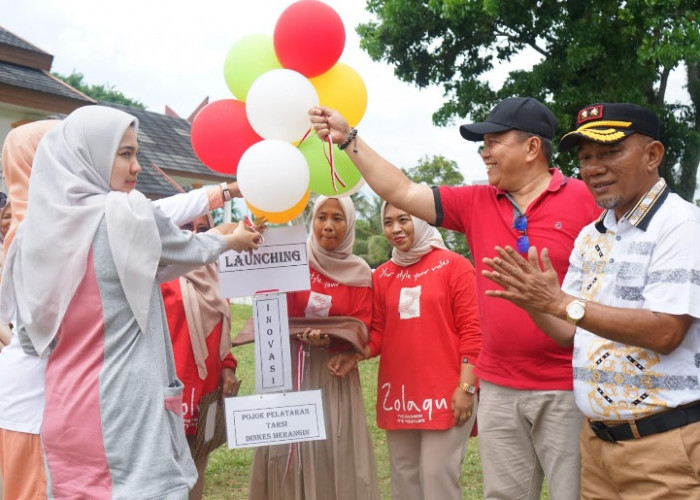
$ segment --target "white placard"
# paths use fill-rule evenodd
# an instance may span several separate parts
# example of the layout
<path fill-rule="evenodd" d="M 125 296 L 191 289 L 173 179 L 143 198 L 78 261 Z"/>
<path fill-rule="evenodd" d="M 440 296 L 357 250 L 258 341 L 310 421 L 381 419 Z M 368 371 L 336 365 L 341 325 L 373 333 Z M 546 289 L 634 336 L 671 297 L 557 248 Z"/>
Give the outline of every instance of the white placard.
<path fill-rule="evenodd" d="M 229 298 L 250 296 L 259 291 L 272 290 L 284 292 L 310 289 L 310 278 L 306 245 L 307 234 L 304 226 L 291 226 L 287 227 L 268 228 L 264 233 L 264 244 L 251 253 L 228 251 L 219 256 L 220 290 L 221 296 Z"/>
<path fill-rule="evenodd" d="M 325 426 L 321 396 L 321 390 L 257 395 L 225 399 L 225 405 L 228 447 L 233 448 L 254 447 L 266 445 L 285 444 L 296 442 L 326 439 Z"/>
<path fill-rule="evenodd" d="M 255 365 L 256 393 L 278 392 L 293 389 L 292 369 L 291 362 L 286 293 L 268 293 L 266 294 L 258 294 L 253 297 L 253 314 L 255 349 Z"/>

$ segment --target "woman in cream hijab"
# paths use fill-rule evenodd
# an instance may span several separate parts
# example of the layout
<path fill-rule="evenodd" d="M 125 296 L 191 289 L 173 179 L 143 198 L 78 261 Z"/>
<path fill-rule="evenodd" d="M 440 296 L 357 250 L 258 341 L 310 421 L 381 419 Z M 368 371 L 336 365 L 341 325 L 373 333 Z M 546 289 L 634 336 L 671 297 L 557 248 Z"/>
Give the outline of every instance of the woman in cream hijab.
<path fill-rule="evenodd" d="M 287 294 L 291 333 L 300 332 L 292 340 L 293 378 L 302 380 L 297 390 L 321 389 L 327 440 L 256 448 L 251 472 L 250 499 L 304 500 L 313 498 L 331 500 L 379 499 L 379 493 L 373 449 L 367 425 L 358 371 L 355 362 L 355 353 L 361 351 L 367 340 L 367 327 L 371 320 L 371 270 L 364 260 L 352 254 L 355 232 L 355 210 L 350 197 L 332 198 L 320 196 L 314 205 L 312 225 L 307 245 L 311 277 L 311 290 Z M 327 366 L 335 366 L 338 358 L 346 353 L 352 358 L 352 367 L 345 378 L 333 376 Z M 345 335 L 341 335 L 341 326 L 349 325 Z"/>
<path fill-rule="evenodd" d="M 418 498 L 448 500 L 461 500 L 460 473 L 467 442 L 476 414 L 475 377 L 473 370 L 481 346 L 481 334 L 478 317 L 475 271 L 468 259 L 446 249 L 437 229 L 386 202 L 382 208 L 382 223 L 385 236 L 393 247 L 391 260 L 378 267 L 373 274 L 374 306 L 370 340 L 366 353 L 368 357 L 381 355 L 378 374 L 377 425 L 386 430 L 391 468 L 392 497 L 398 500 Z"/>
<path fill-rule="evenodd" d="M 231 352 L 231 309 L 228 301 L 219 295 L 219 276 L 217 263 L 210 263 L 187 273 L 179 278 L 161 285 L 167 320 L 172 342 L 177 375 L 184 385 L 183 402 L 183 414 L 186 437 L 198 474 L 198 480 L 189 495 L 189 500 L 199 500 L 203 497 L 205 473 L 209 455 L 198 451 L 196 439 L 198 425 L 207 424 L 200 419 L 200 404 L 202 397 L 222 387 L 221 396 L 228 397 L 234 396 L 240 384 L 235 375 L 236 361 Z M 213 223 L 211 216 L 205 215 L 182 228 L 201 233 L 209 231 Z"/>
<path fill-rule="evenodd" d="M 0 472 L 4 479 L 3 489 L 5 498 L 47 498 L 40 432 L 44 400 L 44 376 L 45 360 L 24 353 L 16 336 L 12 336 L 8 325 L 2 324 L 0 328 L 6 329 L 5 334 L 11 336 L 11 341 L 0 355 Z M 46 132 L 57 124 L 58 120 L 41 120 L 17 127 L 9 132 L 2 147 L 3 172 L 8 188 L 8 202 L 13 206 L 11 222 L 4 239 L 3 258 L 11 244 L 18 225 L 24 219 L 27 202 L 29 178 L 34 156 L 40 140 Z"/>
<path fill-rule="evenodd" d="M 14 320 L 24 349 L 49 358 L 45 373 L 46 395 L 42 434 L 51 497 L 127 498 L 184 497 L 197 476 L 186 448 L 181 415 L 181 384 L 176 377 L 160 293 L 155 278 L 160 265 L 198 266 L 215 260 L 223 250 L 255 248 L 260 234 L 246 231 L 242 224 L 231 235 L 194 235 L 179 230 L 134 187 L 141 168 L 136 158 L 138 122 L 134 117 L 116 109 L 99 106 L 79 108 L 44 135 L 34 159 L 26 217 L 9 249 L 2 285 L 2 321 Z"/>

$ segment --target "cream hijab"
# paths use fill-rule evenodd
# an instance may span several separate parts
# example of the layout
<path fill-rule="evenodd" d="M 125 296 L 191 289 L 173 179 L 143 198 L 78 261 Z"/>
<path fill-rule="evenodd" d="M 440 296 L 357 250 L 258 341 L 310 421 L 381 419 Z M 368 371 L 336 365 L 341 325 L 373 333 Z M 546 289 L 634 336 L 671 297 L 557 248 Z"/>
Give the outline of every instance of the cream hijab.
<path fill-rule="evenodd" d="M 362 286 L 369 287 L 372 283 L 372 271 L 368 264 L 361 258 L 352 253 L 355 237 L 355 222 L 356 218 L 354 205 L 350 197 L 332 198 L 338 200 L 345 215 L 347 224 L 346 234 L 343 240 L 336 249 L 329 251 L 322 248 L 319 244 L 312 229 L 307 242 L 307 247 L 309 255 L 309 263 L 313 268 L 337 282 L 350 286 Z M 323 204 L 330 198 L 325 196 L 319 196 L 314 205 L 312 215 L 313 222 Z"/>
<path fill-rule="evenodd" d="M 231 327 L 230 304 L 219 295 L 219 281 L 218 264 L 215 262 L 196 269 L 179 278 L 185 314 L 194 357 L 200 379 L 204 380 L 207 376 L 206 360 L 208 356 L 207 339 L 217 324 L 222 320 L 221 335 L 219 346 L 219 359 L 223 359 L 231 352 Z M 210 225 L 214 225 L 210 216 Z"/>
<path fill-rule="evenodd" d="M 58 124 L 59 120 L 42 120 L 23 125 L 10 131 L 6 137 L 2 150 L 2 160 L 3 172 L 8 188 L 8 202 L 12 202 L 12 221 L 3 243 L 3 251 L 6 256 L 18 226 L 24 219 L 27 205 L 29 178 L 34 157 L 40 140 L 46 132 Z"/>
<path fill-rule="evenodd" d="M 414 228 L 414 237 L 413 246 L 407 251 L 402 251 L 394 247 L 392 251 L 392 255 L 391 260 L 397 265 L 403 267 L 409 266 L 417 262 L 424 256 L 436 248 L 446 249 L 444 242 L 441 235 L 437 229 L 421 219 L 411 215 Z M 387 202 L 382 203 L 381 215 L 382 225 L 385 215 Z"/>
<path fill-rule="evenodd" d="M 23 325 L 38 354 L 44 356 L 56 334 L 68 306 L 85 274 L 88 254 L 98 225 L 105 218 L 110 247 L 118 275 L 128 303 L 141 330 L 146 332 L 152 290 L 161 250 L 161 246 L 151 204 L 140 192 L 123 193 L 111 190 L 110 182 L 112 167 L 120 141 L 128 127 L 138 130 L 137 118 L 116 109 L 100 106 L 85 106 L 74 111 L 64 120 L 45 134 L 36 152 L 29 184 L 29 201 L 25 221 L 20 225 L 9 251 L 2 281 L 0 319 L 10 321 L 16 313 L 19 324 Z"/>

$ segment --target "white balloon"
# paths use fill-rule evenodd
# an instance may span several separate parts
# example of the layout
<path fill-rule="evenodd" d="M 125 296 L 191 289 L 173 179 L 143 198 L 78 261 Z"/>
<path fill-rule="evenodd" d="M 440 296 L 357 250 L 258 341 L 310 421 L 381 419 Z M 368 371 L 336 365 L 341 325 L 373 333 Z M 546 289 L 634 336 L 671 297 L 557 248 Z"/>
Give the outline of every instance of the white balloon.
<path fill-rule="evenodd" d="M 246 112 L 249 122 L 256 133 L 265 139 L 277 139 L 289 142 L 299 141 L 310 127 L 308 112 L 310 108 L 319 104 L 318 94 L 309 80 L 301 74 L 295 71 L 287 69 L 276 69 L 265 72 L 254 80 L 248 92 L 246 99 Z"/>
<path fill-rule="evenodd" d="M 260 141 L 247 149 L 242 156 L 239 162 L 237 172 L 237 181 L 242 194 L 249 203 L 260 210 L 268 212 L 282 212 L 294 207 L 301 200 L 308 190 L 310 176 L 308 164 L 303 154 L 295 147 L 287 142 L 272 139 Z"/>

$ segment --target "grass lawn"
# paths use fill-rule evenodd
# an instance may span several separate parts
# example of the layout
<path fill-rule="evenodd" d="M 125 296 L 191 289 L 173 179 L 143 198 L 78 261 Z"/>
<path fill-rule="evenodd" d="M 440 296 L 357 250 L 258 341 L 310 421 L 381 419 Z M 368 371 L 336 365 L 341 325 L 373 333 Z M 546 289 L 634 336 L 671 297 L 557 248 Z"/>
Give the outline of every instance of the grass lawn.
<path fill-rule="evenodd" d="M 224 445 L 211 454 L 206 474 L 205 498 L 209 500 L 241 500 L 248 498 L 248 481 L 250 464 L 252 459 L 253 449 L 238 449 L 230 450 Z M 376 426 L 375 407 L 378 360 L 377 358 L 360 363 L 360 368 L 365 406 L 369 428 L 372 436 L 382 499 L 390 499 L 389 464 L 384 432 Z M 467 454 L 462 469 L 463 499 L 483 499 L 482 479 L 478 451 L 478 438 L 470 438 Z M 253 394 L 255 384 L 253 344 L 234 349 L 234 354 L 238 360 L 237 377 L 242 380 L 239 396 Z M 232 332 L 238 332 L 241 326 L 251 315 L 251 306 L 234 305 L 232 307 Z M 545 494 L 542 498 L 550 498 Z"/>

